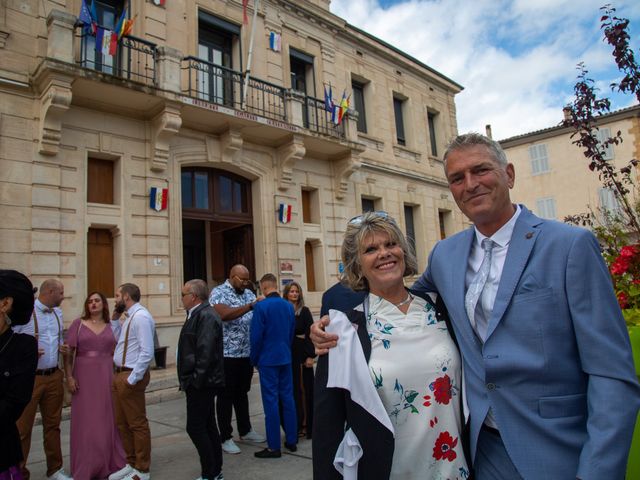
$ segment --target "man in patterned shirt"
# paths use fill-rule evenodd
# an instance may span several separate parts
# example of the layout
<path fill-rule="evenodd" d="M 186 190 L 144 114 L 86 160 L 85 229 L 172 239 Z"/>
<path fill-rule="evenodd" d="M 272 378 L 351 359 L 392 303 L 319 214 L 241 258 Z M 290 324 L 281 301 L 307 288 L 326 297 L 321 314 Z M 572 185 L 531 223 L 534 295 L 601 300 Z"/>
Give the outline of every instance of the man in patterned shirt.
<path fill-rule="evenodd" d="M 242 452 L 232 439 L 233 428 L 231 424 L 232 406 L 235 411 L 238 432 L 241 439 L 260 443 L 265 442 L 265 437 L 252 430 L 249 413 L 248 394 L 254 369 L 250 361 L 250 328 L 253 307 L 258 300 L 252 291 L 248 288 L 250 284 L 250 273 L 244 265 L 239 264 L 232 267 L 228 279 L 222 284 L 212 290 L 209 301 L 223 321 L 223 336 L 225 387 L 223 393 L 218 397 L 216 412 L 223 450 L 228 453 L 237 454 Z"/>

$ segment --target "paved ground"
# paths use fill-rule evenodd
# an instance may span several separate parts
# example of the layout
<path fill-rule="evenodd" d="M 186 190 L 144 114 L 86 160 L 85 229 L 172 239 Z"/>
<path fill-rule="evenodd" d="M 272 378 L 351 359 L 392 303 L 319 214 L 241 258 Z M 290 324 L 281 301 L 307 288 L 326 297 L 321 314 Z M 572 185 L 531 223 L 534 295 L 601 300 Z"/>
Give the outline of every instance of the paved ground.
<path fill-rule="evenodd" d="M 161 401 L 148 406 L 148 416 L 150 423 L 152 438 L 152 457 L 151 476 L 153 480 L 193 480 L 200 476 L 199 462 L 196 451 L 185 431 L 186 414 L 184 397 L 173 388 L 169 387 L 148 394 L 149 401 Z M 238 455 L 224 454 L 223 472 L 226 480 L 254 480 L 269 479 L 308 480 L 312 479 L 311 455 L 311 441 L 304 439 L 300 440 L 298 451 L 292 454 L 284 449 L 282 459 L 257 459 L 253 456 L 254 452 L 264 448 L 265 444 L 254 444 L 241 442 L 235 439 L 243 452 Z M 29 464 L 33 480 L 45 479 L 46 468 L 42 443 L 42 426 L 34 426 Z M 259 433 L 264 433 L 264 418 L 256 374 L 250 394 L 250 411 L 252 415 L 252 425 Z M 69 472 L 69 419 L 62 423 L 62 440 L 65 468 Z M 174 375 L 175 370 L 168 370 L 160 373 L 154 372 L 156 384 L 161 383 L 166 387 Z"/>

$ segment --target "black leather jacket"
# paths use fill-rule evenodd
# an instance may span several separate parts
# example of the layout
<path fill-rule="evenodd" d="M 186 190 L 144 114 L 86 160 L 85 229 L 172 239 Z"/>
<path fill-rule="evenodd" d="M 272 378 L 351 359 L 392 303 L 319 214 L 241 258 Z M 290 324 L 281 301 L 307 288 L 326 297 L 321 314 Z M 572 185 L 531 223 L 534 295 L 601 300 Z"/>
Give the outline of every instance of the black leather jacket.
<path fill-rule="evenodd" d="M 224 388 L 223 351 L 223 331 L 222 322 L 219 316 L 207 301 L 195 308 L 190 317 L 182 327 L 178 342 L 177 370 L 181 391 L 191 387 L 198 389 L 209 388 Z"/>

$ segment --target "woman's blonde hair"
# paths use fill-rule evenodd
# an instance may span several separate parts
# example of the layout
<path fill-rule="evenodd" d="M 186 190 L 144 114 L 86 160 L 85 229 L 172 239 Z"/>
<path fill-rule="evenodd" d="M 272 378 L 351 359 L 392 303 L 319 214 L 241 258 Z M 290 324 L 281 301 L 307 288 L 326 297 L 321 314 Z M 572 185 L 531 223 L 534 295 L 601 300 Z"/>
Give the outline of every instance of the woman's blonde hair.
<path fill-rule="evenodd" d="M 376 232 L 388 234 L 391 240 L 399 245 L 404 253 L 405 270 L 403 276 L 414 275 L 418 273 L 417 259 L 413 248 L 407 240 L 394 219 L 385 212 L 368 212 L 353 218 L 348 223 L 341 249 L 341 257 L 344 269 L 341 275 L 341 281 L 346 284 L 353 290 L 369 290 L 368 282 L 362 273 L 360 262 L 360 250 L 363 240 L 368 236 Z"/>

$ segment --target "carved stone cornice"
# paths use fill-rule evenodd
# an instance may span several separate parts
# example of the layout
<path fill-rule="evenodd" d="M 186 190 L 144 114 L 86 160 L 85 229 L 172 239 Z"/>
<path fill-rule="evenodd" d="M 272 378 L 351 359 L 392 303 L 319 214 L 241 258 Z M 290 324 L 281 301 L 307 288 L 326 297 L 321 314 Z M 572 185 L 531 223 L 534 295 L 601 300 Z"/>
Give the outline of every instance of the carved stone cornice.
<path fill-rule="evenodd" d="M 168 162 L 170 145 L 170 140 L 180 129 L 182 122 L 180 105 L 176 103 L 167 103 L 162 111 L 151 121 L 152 133 L 152 137 L 150 161 L 150 169 L 157 172 L 166 170 Z"/>
<path fill-rule="evenodd" d="M 40 104 L 38 137 L 39 141 L 39 153 L 46 155 L 56 155 L 58 152 L 61 138 L 62 124 L 62 116 L 69 109 L 72 99 L 72 87 L 71 89 L 72 78 L 64 75 L 51 75 L 45 80 L 41 77 L 36 85 L 41 93 L 39 100 Z"/>
<path fill-rule="evenodd" d="M 220 149 L 220 158 L 222 162 L 231 163 L 236 164 L 241 162 L 239 158 L 243 147 L 243 139 L 240 131 L 236 129 L 230 129 L 220 135 L 219 139 Z"/>
<path fill-rule="evenodd" d="M 303 141 L 303 137 L 299 135 L 293 135 L 291 141 L 277 149 L 277 170 L 278 188 L 284 191 L 294 184 L 293 179 L 293 169 L 296 162 L 304 157 L 306 153 L 306 149 Z"/>
<path fill-rule="evenodd" d="M 334 161 L 332 165 L 333 173 L 332 179 L 333 185 L 333 189 L 337 200 L 343 200 L 348 190 L 348 183 L 349 179 L 353 173 L 361 168 L 362 164 L 360 160 L 360 155 L 358 151 L 352 150 L 348 155 L 340 159 Z"/>

